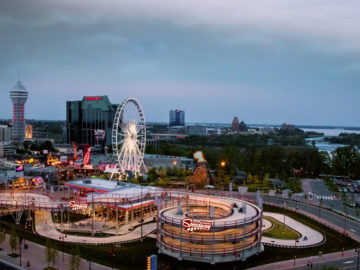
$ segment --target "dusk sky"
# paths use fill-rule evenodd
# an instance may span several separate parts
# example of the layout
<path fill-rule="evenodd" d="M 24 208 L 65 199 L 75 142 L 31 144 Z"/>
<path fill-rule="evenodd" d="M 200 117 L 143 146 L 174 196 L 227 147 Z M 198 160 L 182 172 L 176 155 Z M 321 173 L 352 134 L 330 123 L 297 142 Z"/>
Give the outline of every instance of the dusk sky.
<path fill-rule="evenodd" d="M 360 1 L 356 0 L 202 0 L 56 0 L 0 0 L 0 118 L 11 118 L 11 103 L 8 93 L 19 77 L 30 93 L 25 112 L 27 119 L 65 119 L 65 100 L 79 100 L 86 95 L 108 95 L 112 103 L 121 103 L 126 97 L 134 97 L 141 101 L 147 121 L 168 121 L 168 111 L 175 108 L 186 110 L 186 122 L 212 122 L 231 123 L 234 116 L 249 123 L 280 124 L 284 122 L 298 124 L 360 126 Z"/>

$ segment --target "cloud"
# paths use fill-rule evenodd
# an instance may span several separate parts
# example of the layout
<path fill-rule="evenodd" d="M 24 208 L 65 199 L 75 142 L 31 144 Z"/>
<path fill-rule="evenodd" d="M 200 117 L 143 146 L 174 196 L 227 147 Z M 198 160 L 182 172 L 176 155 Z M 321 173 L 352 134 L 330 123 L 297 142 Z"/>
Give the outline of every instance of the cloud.
<path fill-rule="evenodd" d="M 16 0 L 3 0 L 0 4 L 0 33 L 3 38 L 0 44 L 0 93 L 5 96 L 14 83 L 19 71 L 33 98 L 28 101 L 28 115 L 32 118 L 65 118 L 65 100 L 80 99 L 84 95 L 109 94 L 115 104 L 130 95 L 136 95 L 146 106 L 150 120 L 167 120 L 167 110 L 174 106 L 183 107 L 188 111 L 187 120 L 199 122 L 228 121 L 236 114 L 247 122 L 296 122 L 320 124 L 357 123 L 357 107 L 352 105 L 359 97 L 358 88 L 360 81 L 360 34 L 357 30 L 360 26 L 360 1 L 326 1 L 272 0 L 254 1 L 236 0 L 218 1 L 112 0 L 97 1 L 93 0 L 61 1 L 36 0 L 32 1 Z M 10 117 L 9 99 L 0 99 L 0 118 Z M 335 113 L 332 106 L 347 108 Z M 37 110 L 39 101 L 45 104 L 42 111 Z"/>

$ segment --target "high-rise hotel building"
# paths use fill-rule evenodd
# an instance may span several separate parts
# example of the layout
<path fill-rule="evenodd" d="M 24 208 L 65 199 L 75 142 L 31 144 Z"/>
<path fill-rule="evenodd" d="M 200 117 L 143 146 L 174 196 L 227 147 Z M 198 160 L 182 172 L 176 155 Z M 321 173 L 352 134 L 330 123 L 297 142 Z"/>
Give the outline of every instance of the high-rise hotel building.
<path fill-rule="evenodd" d="M 17 81 L 17 82 L 10 92 L 10 99 L 12 100 L 13 106 L 12 132 L 12 142 L 18 144 L 23 143 L 23 142 L 25 138 L 25 121 L 24 116 L 25 106 L 24 106 L 28 98 L 28 93 L 24 85 L 19 81 Z"/>
<path fill-rule="evenodd" d="M 91 146 L 106 146 L 111 144 L 112 128 L 114 118 L 116 111 L 118 105 L 111 104 L 111 103 L 106 95 L 104 96 L 86 96 L 80 101 L 67 101 L 66 106 L 67 136 L 68 143 L 76 142 L 82 144 L 88 144 Z M 98 134 L 102 134 L 105 136 L 99 139 Z"/>

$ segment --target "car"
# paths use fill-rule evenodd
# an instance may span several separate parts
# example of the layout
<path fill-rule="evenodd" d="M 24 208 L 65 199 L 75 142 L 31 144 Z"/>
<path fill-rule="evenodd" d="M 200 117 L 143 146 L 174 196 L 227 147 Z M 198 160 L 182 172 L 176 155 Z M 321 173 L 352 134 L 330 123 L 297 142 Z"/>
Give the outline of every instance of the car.
<path fill-rule="evenodd" d="M 354 202 L 347 202 L 349 201 L 343 203 L 343 204 L 348 206 L 351 207 L 356 207 L 357 204 Z"/>

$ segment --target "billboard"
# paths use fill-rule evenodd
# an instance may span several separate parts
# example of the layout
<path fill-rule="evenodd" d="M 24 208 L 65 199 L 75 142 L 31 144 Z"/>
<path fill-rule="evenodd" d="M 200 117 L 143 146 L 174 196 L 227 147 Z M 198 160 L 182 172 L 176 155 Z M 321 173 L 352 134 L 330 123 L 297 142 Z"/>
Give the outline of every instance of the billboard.
<path fill-rule="evenodd" d="M 16 166 L 16 172 L 20 172 L 24 171 L 24 166 L 22 165 L 18 165 L 20 166 Z"/>
<path fill-rule="evenodd" d="M 106 136 L 106 131 L 103 129 L 96 129 L 95 131 L 94 129 L 94 134 L 97 144 L 98 144 L 104 141 Z"/>

